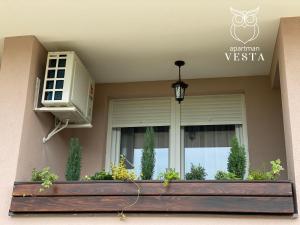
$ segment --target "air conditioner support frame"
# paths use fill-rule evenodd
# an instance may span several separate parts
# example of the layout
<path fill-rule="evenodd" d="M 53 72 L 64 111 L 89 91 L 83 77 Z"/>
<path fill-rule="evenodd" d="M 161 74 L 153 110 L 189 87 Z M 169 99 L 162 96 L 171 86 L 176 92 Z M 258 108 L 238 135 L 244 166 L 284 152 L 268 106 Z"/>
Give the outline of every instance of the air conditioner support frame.
<path fill-rule="evenodd" d="M 56 134 L 66 128 L 67 128 L 69 121 L 68 119 L 67 119 L 65 124 L 63 124 L 60 120 L 59 122 L 56 126 L 47 136 L 43 138 L 43 143 L 45 143 L 49 140 Z"/>

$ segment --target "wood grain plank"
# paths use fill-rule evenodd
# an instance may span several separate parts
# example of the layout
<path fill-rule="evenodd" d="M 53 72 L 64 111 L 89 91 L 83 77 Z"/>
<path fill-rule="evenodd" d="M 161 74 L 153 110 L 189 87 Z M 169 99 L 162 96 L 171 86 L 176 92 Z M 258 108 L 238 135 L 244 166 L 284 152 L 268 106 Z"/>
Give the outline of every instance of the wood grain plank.
<path fill-rule="evenodd" d="M 138 182 L 141 188 L 141 195 L 150 196 L 160 195 L 177 196 L 183 196 L 187 195 L 202 196 L 210 195 L 219 196 L 292 196 L 292 184 L 287 182 L 238 182 L 232 182 L 228 183 L 222 182 L 178 182 L 170 183 L 168 188 L 164 187 L 160 182 Z M 51 188 L 42 192 L 39 192 L 40 184 L 32 183 L 23 183 L 14 185 L 13 196 L 17 197 L 18 196 L 86 196 L 90 195 L 101 196 L 113 195 L 118 196 L 128 196 L 137 194 L 137 190 L 135 185 L 131 183 L 125 182 L 81 182 L 79 183 L 57 183 Z"/>
<path fill-rule="evenodd" d="M 132 207 L 127 209 L 126 212 L 138 212 L 185 213 L 189 212 L 196 213 L 244 213 L 267 214 L 293 214 L 294 210 L 293 197 L 254 197 L 232 196 L 141 196 L 137 204 Z M 17 213 L 88 213 L 117 212 L 121 210 L 122 208 L 135 201 L 136 197 L 134 196 L 87 196 L 65 197 L 57 196 L 55 197 L 13 197 L 10 212 Z"/>

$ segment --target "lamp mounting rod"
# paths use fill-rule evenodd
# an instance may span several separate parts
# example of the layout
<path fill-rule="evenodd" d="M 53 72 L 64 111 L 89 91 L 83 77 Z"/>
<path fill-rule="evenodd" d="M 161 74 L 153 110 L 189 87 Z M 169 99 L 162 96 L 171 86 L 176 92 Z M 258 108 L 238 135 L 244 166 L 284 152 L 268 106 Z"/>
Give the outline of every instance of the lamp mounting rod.
<path fill-rule="evenodd" d="M 179 81 L 181 81 L 181 66 L 184 66 L 185 64 L 185 62 L 181 60 L 177 60 L 176 62 L 175 60 L 175 65 L 178 66 L 179 72 Z"/>

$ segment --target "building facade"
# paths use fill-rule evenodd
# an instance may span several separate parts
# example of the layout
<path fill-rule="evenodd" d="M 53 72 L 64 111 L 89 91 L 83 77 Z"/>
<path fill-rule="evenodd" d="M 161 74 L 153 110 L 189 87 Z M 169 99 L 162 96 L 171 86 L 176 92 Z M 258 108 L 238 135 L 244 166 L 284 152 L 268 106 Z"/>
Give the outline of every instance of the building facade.
<path fill-rule="evenodd" d="M 57 134 L 46 144 L 42 144 L 42 139 L 54 125 L 53 115 L 46 113 L 37 113 L 33 111 L 36 77 L 44 74 L 47 51 L 35 36 L 20 36 L 5 38 L 0 74 L 0 96 L 1 108 L 0 115 L 1 133 L 0 138 L 2 145 L 0 149 L 1 173 L 2 178 L 0 192 L 1 199 L 0 218 L 2 224 L 113 224 L 124 223 L 114 214 L 81 214 L 75 215 L 69 214 L 34 215 L 26 216 L 20 215 L 8 216 L 12 195 L 14 181 L 26 181 L 30 180 L 32 168 L 41 168 L 49 165 L 63 179 L 68 153 L 68 143 L 70 137 L 75 136 L 81 140 L 83 151 L 82 176 L 104 168 L 111 162 L 111 158 L 107 159 L 108 151 L 112 151 L 111 143 L 112 129 L 119 128 L 135 127 L 134 122 L 123 125 L 111 125 L 109 121 L 113 116 L 110 103 L 115 100 L 126 99 L 129 104 L 138 99 L 151 99 L 151 104 L 155 105 L 157 99 L 167 99 L 172 106 L 173 96 L 171 88 L 172 81 L 160 81 L 104 84 L 100 83 L 96 84 L 93 114 L 93 129 L 67 129 Z M 268 76 L 233 77 L 198 79 L 192 79 L 185 81 L 190 84 L 186 99 L 199 96 L 228 96 L 241 95 L 243 100 L 244 117 L 243 127 L 244 143 L 247 148 L 249 165 L 251 169 L 258 169 L 264 162 L 279 158 L 286 169 L 283 173 L 281 179 L 293 181 L 296 193 L 300 184 L 300 118 L 300 76 L 300 18 L 281 18 L 273 60 L 271 72 Z M 273 223 L 278 224 L 299 223 L 296 212 L 290 216 L 219 214 L 172 214 L 162 213 L 150 214 L 136 213 L 129 216 L 125 223 L 132 224 L 254 224 Z M 158 125 L 170 126 L 170 133 L 169 159 L 173 166 L 183 171 L 180 157 L 177 151 L 180 146 L 176 137 L 176 129 L 171 131 L 177 125 L 171 121 L 177 116 L 174 108 L 174 118 L 170 115 L 170 121 L 167 125 L 162 122 Z M 181 119 L 185 117 L 183 108 L 181 112 Z M 171 139 L 173 131 L 175 138 Z"/>

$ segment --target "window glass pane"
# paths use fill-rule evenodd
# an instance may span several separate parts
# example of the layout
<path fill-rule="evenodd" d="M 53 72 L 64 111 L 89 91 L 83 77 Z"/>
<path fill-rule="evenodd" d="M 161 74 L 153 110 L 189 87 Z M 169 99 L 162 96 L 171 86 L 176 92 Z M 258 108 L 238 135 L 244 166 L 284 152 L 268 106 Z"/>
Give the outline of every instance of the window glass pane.
<path fill-rule="evenodd" d="M 62 91 L 56 91 L 54 96 L 54 100 L 62 100 Z"/>
<path fill-rule="evenodd" d="M 50 59 L 49 62 L 49 67 L 56 67 L 56 64 L 57 60 L 55 59 Z"/>
<path fill-rule="evenodd" d="M 57 80 L 56 83 L 55 88 L 58 89 L 63 89 L 64 81 L 65 80 Z"/>
<path fill-rule="evenodd" d="M 46 89 L 53 89 L 54 85 L 54 81 L 47 81 L 46 85 Z"/>
<path fill-rule="evenodd" d="M 189 172 L 193 163 L 196 166 L 200 165 L 200 166 L 204 167 L 207 174 L 206 179 L 214 179 L 215 176 L 218 170 L 227 171 L 227 161 L 230 151 L 230 146 L 231 140 L 235 134 L 235 125 L 211 125 L 207 126 L 188 126 L 184 127 L 184 140 L 185 174 Z"/>
<path fill-rule="evenodd" d="M 44 100 L 52 100 L 53 91 L 52 93 L 52 91 L 49 91 L 45 92 L 45 95 Z"/>
<path fill-rule="evenodd" d="M 50 78 L 54 78 L 55 74 L 55 70 L 48 70 L 48 72 L 47 77 Z"/>
<path fill-rule="evenodd" d="M 58 70 L 57 71 L 57 78 L 64 78 L 65 72 L 65 70 L 64 69 L 60 69 Z"/>
<path fill-rule="evenodd" d="M 165 171 L 168 166 L 168 152 L 169 154 L 168 148 L 155 148 L 155 166 L 153 175 L 152 179 L 154 180 L 157 179 L 160 173 Z M 137 176 L 140 176 L 141 174 L 141 165 L 142 153 L 143 149 L 134 149 L 134 156 L 133 160 L 134 170 Z"/>
<path fill-rule="evenodd" d="M 121 128 L 121 146 L 120 153 L 125 156 L 127 161 L 126 165 L 128 169 L 134 169 L 137 176 L 141 176 L 141 163 L 144 141 L 144 136 L 146 131 L 146 127 L 140 127 L 136 128 Z M 159 173 L 164 172 L 167 167 L 168 169 L 169 157 L 169 127 L 154 127 L 154 142 L 155 160 L 155 164 L 154 173 L 152 179 L 157 179 Z"/>
<path fill-rule="evenodd" d="M 66 65 L 66 59 L 59 59 L 58 66 L 59 67 L 65 67 Z"/>

